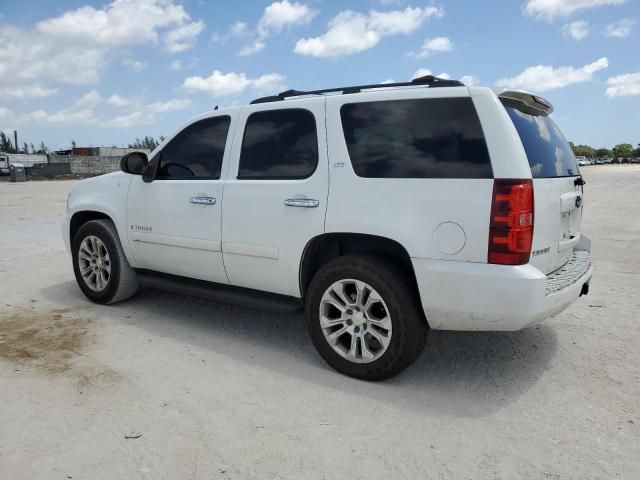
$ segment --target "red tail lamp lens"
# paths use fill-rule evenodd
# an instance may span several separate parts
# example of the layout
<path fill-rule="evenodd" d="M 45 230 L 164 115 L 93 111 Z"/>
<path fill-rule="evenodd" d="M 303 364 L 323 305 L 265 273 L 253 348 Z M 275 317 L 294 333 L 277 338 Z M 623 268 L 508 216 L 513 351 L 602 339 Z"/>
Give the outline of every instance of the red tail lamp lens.
<path fill-rule="evenodd" d="M 531 179 L 494 179 L 494 186 L 491 212 L 488 255 L 488 262 L 493 264 L 512 265 L 520 265 L 528 263 L 530 257 L 533 235 L 534 208 L 533 191 L 533 184 Z"/>

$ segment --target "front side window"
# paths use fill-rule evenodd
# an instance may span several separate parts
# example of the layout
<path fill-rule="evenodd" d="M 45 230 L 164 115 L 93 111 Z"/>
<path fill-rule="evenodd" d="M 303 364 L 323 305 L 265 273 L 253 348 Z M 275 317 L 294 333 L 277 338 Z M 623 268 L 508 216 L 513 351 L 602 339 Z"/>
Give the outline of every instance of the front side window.
<path fill-rule="evenodd" d="M 169 180 L 178 179 L 220 179 L 225 146 L 231 119 L 228 115 L 200 120 L 190 125 L 175 136 L 163 149 L 160 154 L 158 174 L 157 178 Z"/>
<path fill-rule="evenodd" d="M 349 155 L 355 172 L 358 176 L 373 178 L 492 178 L 492 168 L 482 128 L 471 98 L 435 98 L 369 102 L 345 104 L 340 110 L 343 129 Z"/>
<path fill-rule="evenodd" d="M 302 179 L 311 176 L 315 170 L 318 162 L 318 143 L 315 117 L 310 111 L 302 109 L 281 109 L 252 113 L 247 120 L 241 150 L 238 175 L 237 179 Z"/>

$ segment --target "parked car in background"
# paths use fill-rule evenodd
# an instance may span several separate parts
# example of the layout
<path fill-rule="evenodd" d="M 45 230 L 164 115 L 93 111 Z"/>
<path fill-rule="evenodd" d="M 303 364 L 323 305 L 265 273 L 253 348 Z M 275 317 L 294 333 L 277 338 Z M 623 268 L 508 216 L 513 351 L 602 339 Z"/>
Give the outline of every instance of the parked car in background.
<path fill-rule="evenodd" d="M 74 183 L 68 198 L 64 238 L 80 289 L 92 302 L 113 303 L 132 297 L 141 284 L 257 307 L 304 309 L 311 339 L 326 362 L 340 372 L 362 379 L 381 380 L 399 373 L 416 359 L 425 344 L 428 330 L 518 330 L 535 324 L 562 311 L 587 291 L 592 273 L 590 241 L 581 231 L 584 182 L 570 146 L 549 115 L 554 109 L 546 99 L 520 91 L 465 86 L 461 82 L 429 76 L 405 83 L 359 86 L 304 92 L 294 90 L 198 116 L 153 151 L 149 160 L 142 152 L 123 157 L 122 171 Z"/>
<path fill-rule="evenodd" d="M 578 165 L 581 166 L 587 166 L 592 164 L 593 163 L 589 160 L 585 158 L 581 158 L 583 159 L 578 159 Z"/>

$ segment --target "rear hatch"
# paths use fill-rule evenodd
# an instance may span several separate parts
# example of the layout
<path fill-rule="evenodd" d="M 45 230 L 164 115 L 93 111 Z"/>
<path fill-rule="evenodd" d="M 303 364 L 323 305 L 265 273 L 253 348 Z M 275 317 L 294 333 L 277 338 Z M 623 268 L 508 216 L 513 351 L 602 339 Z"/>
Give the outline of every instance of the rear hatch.
<path fill-rule="evenodd" d="M 531 168 L 534 190 L 534 231 L 530 263 L 547 275 L 563 266 L 572 256 L 574 248 L 579 241 L 582 212 L 582 180 L 576 159 L 570 146 L 549 115 L 552 110 L 552 106 L 542 99 L 530 96 L 535 102 L 523 102 L 516 98 L 506 98 L 501 96 L 501 100 L 514 124 L 522 142 Z M 536 108 L 536 102 L 540 102 L 540 109 Z"/>

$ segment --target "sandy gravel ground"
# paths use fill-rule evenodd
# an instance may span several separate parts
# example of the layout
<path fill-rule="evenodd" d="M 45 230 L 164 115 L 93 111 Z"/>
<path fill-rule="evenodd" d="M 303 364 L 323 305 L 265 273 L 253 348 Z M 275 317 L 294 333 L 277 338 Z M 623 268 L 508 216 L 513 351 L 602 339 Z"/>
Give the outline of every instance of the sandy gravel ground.
<path fill-rule="evenodd" d="M 0 183 L 0 478 L 5 479 L 405 479 L 640 479 L 640 166 L 585 167 L 586 203 L 583 230 L 593 238 L 596 266 L 591 292 L 565 312 L 538 327 L 517 333 L 433 333 L 421 359 L 401 377 L 379 384 L 356 381 L 333 372 L 319 358 L 308 339 L 301 316 L 281 316 L 153 291 L 144 293 L 124 304 L 104 308 L 85 301 L 75 283 L 70 262 L 61 243 L 60 228 L 69 182 Z"/>

